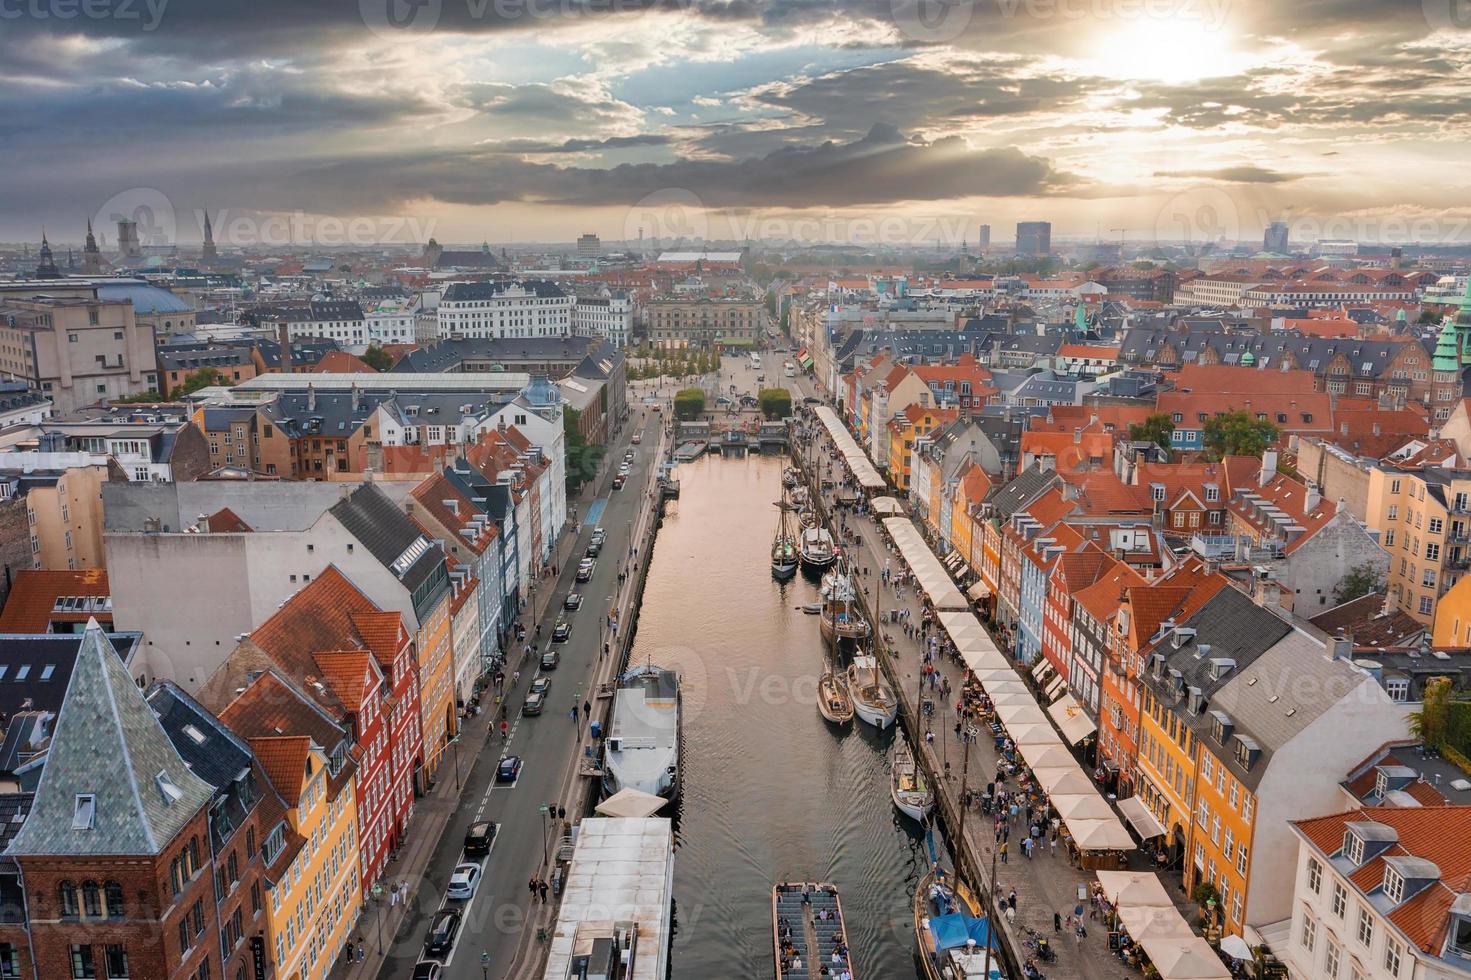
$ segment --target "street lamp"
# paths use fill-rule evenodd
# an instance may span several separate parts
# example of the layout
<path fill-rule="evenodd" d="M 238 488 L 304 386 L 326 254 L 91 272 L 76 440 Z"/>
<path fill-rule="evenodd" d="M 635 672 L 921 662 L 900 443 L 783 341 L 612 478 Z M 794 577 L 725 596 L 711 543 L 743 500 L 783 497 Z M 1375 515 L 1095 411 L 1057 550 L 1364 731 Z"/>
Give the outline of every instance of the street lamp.
<path fill-rule="evenodd" d="M 543 848 L 543 866 L 549 866 L 548 845 L 548 815 L 551 811 L 551 804 L 545 803 L 540 806 L 540 810 L 543 820 L 543 834 L 542 838 Z"/>
<path fill-rule="evenodd" d="M 482 951 L 480 960 L 482 969 L 483 980 L 488 980 L 488 968 L 490 960 L 489 952 Z"/>

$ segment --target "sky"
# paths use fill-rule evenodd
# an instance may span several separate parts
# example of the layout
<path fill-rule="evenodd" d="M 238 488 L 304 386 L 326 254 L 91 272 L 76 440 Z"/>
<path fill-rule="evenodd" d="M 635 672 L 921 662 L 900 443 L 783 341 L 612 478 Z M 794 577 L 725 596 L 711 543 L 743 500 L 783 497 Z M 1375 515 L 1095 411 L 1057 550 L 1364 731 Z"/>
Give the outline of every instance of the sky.
<path fill-rule="evenodd" d="M 1287 220 L 1294 242 L 1346 237 L 1370 243 L 1471 241 L 1471 0 L 227 0 L 0 0 L 0 133 L 4 133 L 6 179 L 0 183 L 0 239 L 80 242 L 90 217 L 110 247 L 117 216 L 137 218 L 145 241 L 198 243 L 205 212 L 221 245 L 568 241 L 587 231 L 615 240 L 752 239 L 972 247 L 984 223 L 995 242 L 1011 241 L 1017 220 L 1051 220 L 1055 239 L 1166 241 L 1258 240 L 1268 221 Z"/>

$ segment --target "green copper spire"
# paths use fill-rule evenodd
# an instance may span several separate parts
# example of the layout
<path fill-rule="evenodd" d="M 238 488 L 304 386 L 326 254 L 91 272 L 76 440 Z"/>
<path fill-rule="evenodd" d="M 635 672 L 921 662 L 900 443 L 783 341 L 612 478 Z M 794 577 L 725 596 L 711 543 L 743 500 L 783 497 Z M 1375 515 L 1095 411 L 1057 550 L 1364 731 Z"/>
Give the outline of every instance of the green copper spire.
<path fill-rule="evenodd" d="M 1255 357 L 1252 351 L 1248 349 L 1243 354 L 1240 362 L 1242 366 L 1247 367 L 1255 366 Z"/>
<path fill-rule="evenodd" d="M 1433 357 L 1433 370 L 1437 372 L 1454 372 L 1459 370 L 1460 364 L 1458 354 L 1458 341 L 1457 332 L 1452 318 L 1446 317 L 1443 322 L 1442 328 L 1439 334 Z"/>
<path fill-rule="evenodd" d="M 1086 332 L 1087 328 L 1087 319 L 1082 302 L 1075 307 L 1075 328 L 1081 332 Z"/>

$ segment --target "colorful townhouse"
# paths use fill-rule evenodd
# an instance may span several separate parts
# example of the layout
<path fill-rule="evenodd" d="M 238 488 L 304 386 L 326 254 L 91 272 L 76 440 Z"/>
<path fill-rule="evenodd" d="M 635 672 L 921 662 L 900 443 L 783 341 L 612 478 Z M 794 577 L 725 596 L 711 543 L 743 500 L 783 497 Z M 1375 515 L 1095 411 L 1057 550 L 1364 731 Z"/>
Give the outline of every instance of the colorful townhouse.
<path fill-rule="evenodd" d="M 958 417 L 958 409 L 945 409 L 914 404 L 910 405 L 893 415 L 889 422 L 887 474 L 890 481 L 900 492 L 907 492 L 910 487 L 913 458 L 917 442 Z"/>

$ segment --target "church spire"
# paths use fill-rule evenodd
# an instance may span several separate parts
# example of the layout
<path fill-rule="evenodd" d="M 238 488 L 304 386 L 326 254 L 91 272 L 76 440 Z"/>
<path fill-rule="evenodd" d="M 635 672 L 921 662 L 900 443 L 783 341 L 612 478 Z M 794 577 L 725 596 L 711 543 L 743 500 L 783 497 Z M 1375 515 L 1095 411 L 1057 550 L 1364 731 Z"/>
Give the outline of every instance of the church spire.
<path fill-rule="evenodd" d="M 217 258 L 217 252 L 212 233 L 212 227 L 209 215 L 206 209 L 203 216 L 203 240 L 201 252 L 202 263 L 207 266 L 214 263 Z"/>
<path fill-rule="evenodd" d="M 47 235 L 44 226 L 38 264 L 35 274 L 35 279 L 58 279 L 62 277 L 60 271 L 55 263 Z"/>
<path fill-rule="evenodd" d="M 1457 372 L 1460 366 L 1459 353 L 1461 347 L 1453 319 L 1448 316 L 1444 318 L 1441 330 L 1438 336 L 1433 358 L 1433 371 L 1438 372 Z"/>

